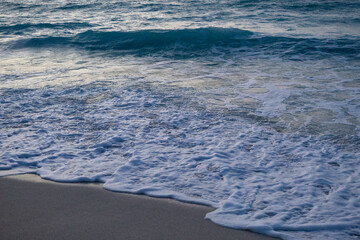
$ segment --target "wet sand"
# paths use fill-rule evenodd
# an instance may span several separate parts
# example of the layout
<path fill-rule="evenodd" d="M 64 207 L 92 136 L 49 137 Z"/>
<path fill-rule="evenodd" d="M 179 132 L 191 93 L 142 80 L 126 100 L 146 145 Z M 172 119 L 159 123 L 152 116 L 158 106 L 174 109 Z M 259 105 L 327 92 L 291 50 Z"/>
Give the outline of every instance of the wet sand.
<path fill-rule="evenodd" d="M 199 240 L 205 239 L 210 240 L 243 239 L 245 240 L 276 239 L 247 231 L 236 230 L 222 227 L 204 219 L 205 214 L 213 209 L 205 206 L 183 203 L 174 200 L 154 198 L 140 195 L 117 193 L 104 190 L 100 184 L 71 184 L 56 183 L 44 180 L 35 175 L 18 175 L 20 176 L 0 177 L 0 239 L 4 240 L 11 239 L 90 239 L 159 240 L 194 239 Z"/>

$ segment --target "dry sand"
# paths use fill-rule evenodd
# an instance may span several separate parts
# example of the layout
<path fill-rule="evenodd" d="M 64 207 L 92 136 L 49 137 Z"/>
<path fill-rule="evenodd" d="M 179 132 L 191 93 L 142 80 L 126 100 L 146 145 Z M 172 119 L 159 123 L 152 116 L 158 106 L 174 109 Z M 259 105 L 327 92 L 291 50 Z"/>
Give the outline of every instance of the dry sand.
<path fill-rule="evenodd" d="M 213 209 L 205 206 L 182 203 L 174 200 L 154 198 L 130 194 L 116 193 L 104 190 L 100 184 L 65 184 L 42 180 L 36 175 L 20 175 L 19 176 L 5 177 L 0 178 L 0 239 L 4 240 L 11 239 L 49 239 L 53 240 L 60 239 L 86 239 L 163 240 L 174 240 L 178 239 L 185 240 L 192 239 L 200 240 L 204 239 L 208 240 L 245 239 L 251 240 L 262 239 L 275 239 L 260 234 L 221 227 L 204 218 L 205 214 Z"/>

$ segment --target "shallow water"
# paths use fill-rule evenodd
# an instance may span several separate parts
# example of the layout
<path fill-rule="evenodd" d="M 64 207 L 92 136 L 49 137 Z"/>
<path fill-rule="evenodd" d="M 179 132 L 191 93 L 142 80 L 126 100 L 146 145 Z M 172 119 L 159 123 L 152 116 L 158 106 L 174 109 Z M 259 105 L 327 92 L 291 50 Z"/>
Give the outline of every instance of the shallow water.
<path fill-rule="evenodd" d="M 206 217 L 219 224 L 236 228 L 247 229 L 285 238 L 322 239 L 357 239 L 360 234 L 359 134 L 360 116 L 360 22 L 357 14 L 360 4 L 356 1 L 176 1 L 169 2 L 155 1 L 123 2 L 119 1 L 33 1 L 0 2 L 0 175 L 35 172 L 44 178 L 62 182 L 95 181 L 104 182 L 106 189 L 172 198 L 214 206 L 218 209 Z"/>

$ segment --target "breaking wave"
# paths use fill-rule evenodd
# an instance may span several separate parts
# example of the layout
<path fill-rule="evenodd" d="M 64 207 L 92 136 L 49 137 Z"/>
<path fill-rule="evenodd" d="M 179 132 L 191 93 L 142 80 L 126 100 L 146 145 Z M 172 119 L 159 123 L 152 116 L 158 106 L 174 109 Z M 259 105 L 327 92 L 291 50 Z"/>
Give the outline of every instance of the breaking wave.
<path fill-rule="evenodd" d="M 160 30 L 120 31 L 113 31 L 107 32 L 90 30 L 77 34 L 73 36 L 63 37 L 50 36 L 46 37 L 38 37 L 18 40 L 13 42 L 9 45 L 11 49 L 34 48 L 62 47 L 66 46 L 79 48 L 87 50 L 108 51 L 137 52 L 147 50 L 146 53 L 153 51 L 165 51 L 170 50 L 185 53 L 192 53 L 206 50 L 210 50 L 214 47 L 229 49 L 236 49 L 248 52 L 260 52 L 266 54 L 278 54 L 283 56 L 308 55 L 312 55 L 318 57 L 325 57 L 329 55 L 337 55 L 353 57 L 359 58 L 360 41 L 357 39 L 331 39 L 297 38 L 273 36 L 266 36 L 249 31 L 229 28 L 200 28 L 196 29 Z M 34 27 L 48 28 L 53 25 L 40 24 Z M 15 29 L 27 28 L 31 26 L 23 25 L 18 25 Z"/>

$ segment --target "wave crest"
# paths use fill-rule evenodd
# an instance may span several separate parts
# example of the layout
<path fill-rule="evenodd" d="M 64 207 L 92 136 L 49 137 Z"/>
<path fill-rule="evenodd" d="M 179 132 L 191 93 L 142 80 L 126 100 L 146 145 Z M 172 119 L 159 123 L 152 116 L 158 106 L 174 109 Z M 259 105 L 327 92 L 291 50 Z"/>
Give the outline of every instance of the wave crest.
<path fill-rule="evenodd" d="M 209 50 L 213 47 L 232 48 L 239 49 L 243 51 L 255 52 L 266 54 L 285 56 L 306 56 L 327 57 L 330 55 L 344 55 L 358 58 L 360 55 L 360 45 L 358 39 L 325 39 L 303 38 L 272 36 L 265 36 L 244 30 L 229 28 L 201 28 L 197 29 L 159 30 L 121 31 L 104 32 L 90 30 L 68 37 L 52 37 L 34 38 L 19 40 L 13 43 L 11 49 L 31 48 L 62 47 L 66 46 L 79 48 L 92 51 L 116 51 L 140 54 L 161 51 L 180 52 L 183 54 L 196 54 L 205 50 Z"/>

